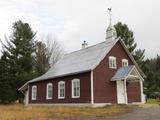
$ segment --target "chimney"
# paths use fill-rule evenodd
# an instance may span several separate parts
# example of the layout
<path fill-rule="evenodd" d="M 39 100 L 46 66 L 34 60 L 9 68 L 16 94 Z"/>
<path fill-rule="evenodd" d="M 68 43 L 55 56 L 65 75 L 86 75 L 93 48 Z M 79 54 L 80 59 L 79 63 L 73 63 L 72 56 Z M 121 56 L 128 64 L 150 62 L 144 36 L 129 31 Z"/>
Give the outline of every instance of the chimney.
<path fill-rule="evenodd" d="M 87 41 L 83 41 L 82 45 L 82 49 L 86 48 L 88 45 L 86 42 Z"/>

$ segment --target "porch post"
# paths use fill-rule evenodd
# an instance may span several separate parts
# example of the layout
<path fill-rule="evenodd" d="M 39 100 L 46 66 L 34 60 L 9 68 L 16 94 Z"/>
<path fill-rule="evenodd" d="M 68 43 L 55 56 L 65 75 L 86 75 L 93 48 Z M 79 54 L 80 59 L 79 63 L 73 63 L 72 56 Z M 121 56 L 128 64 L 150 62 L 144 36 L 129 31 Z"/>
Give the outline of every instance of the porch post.
<path fill-rule="evenodd" d="M 126 77 L 124 80 L 124 92 L 125 100 L 125 104 L 129 104 L 128 103 L 127 91 L 126 82 Z"/>
<path fill-rule="evenodd" d="M 141 95 L 141 103 L 145 103 L 143 92 L 143 80 L 141 78 L 140 83 Z"/>

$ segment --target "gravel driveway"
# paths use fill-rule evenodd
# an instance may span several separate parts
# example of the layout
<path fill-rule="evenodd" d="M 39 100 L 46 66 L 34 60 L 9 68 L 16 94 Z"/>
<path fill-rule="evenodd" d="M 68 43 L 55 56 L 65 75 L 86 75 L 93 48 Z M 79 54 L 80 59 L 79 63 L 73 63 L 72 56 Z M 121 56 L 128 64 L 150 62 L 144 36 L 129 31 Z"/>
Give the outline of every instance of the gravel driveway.
<path fill-rule="evenodd" d="M 133 111 L 123 115 L 111 118 L 107 118 L 103 120 L 160 120 L 160 106 L 159 108 L 157 107 L 155 108 L 138 108 L 133 110 Z"/>
<path fill-rule="evenodd" d="M 160 120 L 160 107 L 138 107 L 136 108 L 135 108 L 129 112 L 125 114 L 121 115 L 118 115 L 110 117 L 93 117 L 87 118 L 80 116 L 82 117 L 66 119 L 64 120 Z"/>

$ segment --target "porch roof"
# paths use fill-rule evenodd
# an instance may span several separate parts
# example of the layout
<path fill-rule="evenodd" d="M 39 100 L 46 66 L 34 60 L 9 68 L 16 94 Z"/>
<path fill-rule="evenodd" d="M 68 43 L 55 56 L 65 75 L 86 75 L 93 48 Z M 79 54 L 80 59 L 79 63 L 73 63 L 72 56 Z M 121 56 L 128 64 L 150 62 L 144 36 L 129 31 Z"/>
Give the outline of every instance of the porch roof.
<path fill-rule="evenodd" d="M 116 74 L 112 77 L 111 81 L 123 80 L 128 77 L 131 78 L 139 78 L 137 76 L 139 75 L 135 76 L 136 75 L 130 75 L 130 74 L 134 68 L 135 69 L 136 69 L 134 65 L 129 65 L 131 66 L 122 67 L 117 70 Z"/>

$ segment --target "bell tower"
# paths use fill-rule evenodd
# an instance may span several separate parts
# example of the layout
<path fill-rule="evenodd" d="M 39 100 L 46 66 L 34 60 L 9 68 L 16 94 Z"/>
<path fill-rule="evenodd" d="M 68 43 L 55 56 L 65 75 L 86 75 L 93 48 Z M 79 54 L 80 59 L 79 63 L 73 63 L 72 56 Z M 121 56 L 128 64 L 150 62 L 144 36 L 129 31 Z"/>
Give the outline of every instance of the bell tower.
<path fill-rule="evenodd" d="M 116 29 L 115 29 L 113 25 L 112 27 L 112 17 L 111 10 L 113 9 L 109 8 L 108 8 L 110 20 L 109 23 L 109 25 L 106 31 L 106 40 L 111 39 L 116 39 L 117 37 Z"/>

